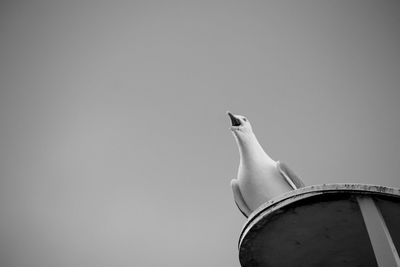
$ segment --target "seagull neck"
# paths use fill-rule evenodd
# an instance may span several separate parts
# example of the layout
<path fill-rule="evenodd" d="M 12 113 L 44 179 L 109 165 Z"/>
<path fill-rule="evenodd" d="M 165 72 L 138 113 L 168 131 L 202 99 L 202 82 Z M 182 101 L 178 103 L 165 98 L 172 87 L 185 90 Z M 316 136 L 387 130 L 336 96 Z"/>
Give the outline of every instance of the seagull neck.
<path fill-rule="evenodd" d="M 238 134 L 236 135 L 236 139 L 238 144 L 240 156 L 240 159 L 244 165 L 245 164 L 261 161 L 266 161 L 272 160 L 265 152 L 264 150 L 258 141 L 254 133 L 252 132 L 248 132 L 250 133 L 242 134 Z"/>

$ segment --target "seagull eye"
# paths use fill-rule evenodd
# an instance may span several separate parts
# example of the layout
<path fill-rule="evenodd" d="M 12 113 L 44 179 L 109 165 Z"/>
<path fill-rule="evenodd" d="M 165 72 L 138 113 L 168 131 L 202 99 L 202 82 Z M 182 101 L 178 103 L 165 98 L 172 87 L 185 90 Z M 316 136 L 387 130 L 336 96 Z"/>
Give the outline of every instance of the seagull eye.
<path fill-rule="evenodd" d="M 247 119 L 245 118 L 242 119 L 245 121 L 247 121 Z"/>

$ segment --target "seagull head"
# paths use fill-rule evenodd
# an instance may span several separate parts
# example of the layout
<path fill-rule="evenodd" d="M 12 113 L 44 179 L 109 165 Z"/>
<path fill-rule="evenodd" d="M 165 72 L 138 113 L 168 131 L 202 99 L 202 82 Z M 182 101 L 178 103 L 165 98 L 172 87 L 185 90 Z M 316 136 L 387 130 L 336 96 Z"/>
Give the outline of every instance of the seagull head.
<path fill-rule="evenodd" d="M 236 134 L 243 133 L 250 133 L 252 132 L 252 128 L 250 123 L 248 119 L 245 116 L 232 114 L 232 113 L 228 111 L 227 114 L 230 118 L 231 122 L 231 126 L 230 128 L 232 132 Z"/>

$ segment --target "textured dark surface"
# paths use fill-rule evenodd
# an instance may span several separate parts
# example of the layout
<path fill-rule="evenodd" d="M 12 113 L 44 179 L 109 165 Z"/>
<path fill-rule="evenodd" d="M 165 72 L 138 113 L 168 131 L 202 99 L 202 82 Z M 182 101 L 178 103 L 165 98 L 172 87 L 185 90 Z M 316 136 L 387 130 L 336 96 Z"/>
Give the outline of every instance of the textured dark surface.
<path fill-rule="evenodd" d="M 373 250 L 355 197 L 360 194 L 364 195 L 368 192 L 359 192 L 351 190 L 345 191 L 331 191 L 300 198 L 293 193 L 291 197 L 284 198 L 288 203 L 279 205 L 279 200 L 266 206 L 264 210 L 250 217 L 250 221 L 243 230 L 239 251 L 240 260 L 243 267 L 256 266 L 377 266 Z M 380 191 L 387 192 L 378 188 L 370 193 L 378 197 L 377 204 L 381 208 L 385 219 L 388 218 L 388 226 L 394 236 L 396 247 L 399 243 L 399 231 L 396 225 L 400 225 L 399 196 L 379 196 Z"/>
<path fill-rule="evenodd" d="M 375 202 L 380 210 L 388 229 L 394 244 L 398 252 L 400 251 L 400 199 L 393 199 L 382 197 L 376 197 Z"/>

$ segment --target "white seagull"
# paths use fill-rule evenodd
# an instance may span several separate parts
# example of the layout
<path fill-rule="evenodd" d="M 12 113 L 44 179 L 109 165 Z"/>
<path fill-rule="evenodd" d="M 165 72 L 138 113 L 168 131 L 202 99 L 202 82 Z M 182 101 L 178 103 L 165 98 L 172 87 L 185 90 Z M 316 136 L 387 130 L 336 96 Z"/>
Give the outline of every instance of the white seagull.
<path fill-rule="evenodd" d="M 262 204 L 273 198 L 286 192 L 300 188 L 305 186 L 303 182 L 284 164 L 274 160 L 267 154 L 259 143 L 253 131 L 250 123 L 246 117 L 227 112 L 231 120 L 232 126 L 230 128 L 238 145 L 240 157 L 240 161 L 237 178 L 232 180 L 231 183 L 235 202 L 242 213 L 247 217 Z"/>

